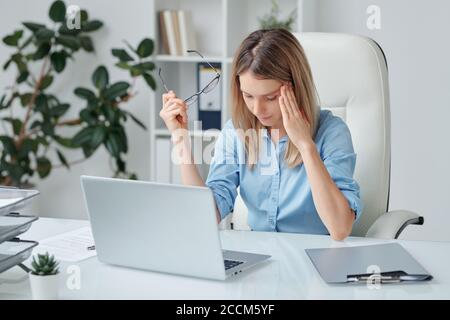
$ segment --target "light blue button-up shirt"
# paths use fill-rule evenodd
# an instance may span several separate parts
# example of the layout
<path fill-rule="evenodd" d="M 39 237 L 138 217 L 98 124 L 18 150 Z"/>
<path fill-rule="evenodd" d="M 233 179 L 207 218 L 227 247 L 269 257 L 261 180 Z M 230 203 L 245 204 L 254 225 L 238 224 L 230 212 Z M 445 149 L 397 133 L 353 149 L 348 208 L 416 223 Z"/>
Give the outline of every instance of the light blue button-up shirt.
<path fill-rule="evenodd" d="M 294 168 L 289 168 L 284 160 L 284 154 L 287 143 L 288 136 L 281 137 L 278 143 L 274 143 L 265 129 L 259 160 L 253 169 L 249 169 L 245 162 L 245 150 L 242 142 L 234 128 L 230 119 L 219 135 L 215 147 L 206 184 L 212 191 L 219 211 L 222 218 L 226 217 L 233 209 L 238 187 L 242 198 L 248 209 L 248 224 L 255 231 L 272 231 L 317 234 L 330 234 L 318 215 L 315 207 L 306 171 L 302 163 Z M 356 214 L 356 220 L 361 214 L 362 208 L 359 186 L 353 178 L 356 158 L 353 148 L 350 131 L 344 121 L 327 110 L 321 110 L 318 128 L 315 139 L 317 149 L 324 164 L 333 180 L 348 201 L 350 206 Z"/>

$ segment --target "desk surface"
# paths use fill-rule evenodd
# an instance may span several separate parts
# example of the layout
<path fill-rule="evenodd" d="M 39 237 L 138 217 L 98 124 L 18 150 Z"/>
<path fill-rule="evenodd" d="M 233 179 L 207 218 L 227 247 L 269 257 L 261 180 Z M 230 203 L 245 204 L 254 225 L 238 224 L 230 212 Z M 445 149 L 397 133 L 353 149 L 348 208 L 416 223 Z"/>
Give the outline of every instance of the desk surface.
<path fill-rule="evenodd" d="M 60 297 L 64 299 L 450 299 L 450 242 L 412 241 L 399 241 L 435 278 L 431 281 L 422 283 L 396 284 L 383 284 L 380 289 L 370 288 L 365 285 L 351 284 L 329 285 L 322 280 L 303 249 L 309 248 L 350 246 L 392 242 L 383 240 L 351 237 L 342 242 L 333 241 L 327 236 L 240 231 L 227 231 L 221 231 L 223 249 L 238 250 L 272 255 L 271 259 L 239 275 L 224 282 L 198 279 L 112 266 L 101 263 L 95 257 L 76 263 L 61 262 Z M 0 299 L 30 299 L 30 289 L 27 275 L 18 266 L 0 274 Z M 88 225 L 88 221 L 53 219 L 42 218 L 35 222 L 28 232 L 21 239 L 39 240 Z M 81 273 L 81 288 L 77 290 L 69 290 L 66 284 L 69 275 L 66 271 L 70 265 L 79 265 Z"/>

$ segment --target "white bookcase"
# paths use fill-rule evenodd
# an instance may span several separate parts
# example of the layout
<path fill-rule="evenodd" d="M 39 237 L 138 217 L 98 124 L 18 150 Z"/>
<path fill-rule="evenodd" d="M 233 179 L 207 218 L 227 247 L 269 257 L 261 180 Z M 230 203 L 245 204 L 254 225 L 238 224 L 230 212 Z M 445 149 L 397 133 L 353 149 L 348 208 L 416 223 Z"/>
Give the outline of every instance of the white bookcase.
<path fill-rule="evenodd" d="M 173 183 L 180 183 L 179 168 L 171 163 L 171 148 L 170 135 L 159 115 L 162 104 L 162 95 L 164 91 L 156 71 L 161 67 L 163 75 L 169 89 L 174 90 L 180 98 L 185 98 L 197 92 L 197 63 L 204 61 L 198 56 L 173 56 L 161 54 L 162 46 L 160 41 L 158 12 L 162 10 L 187 10 L 191 11 L 198 49 L 208 61 L 221 64 L 221 76 L 220 85 L 214 90 L 222 90 L 221 122 L 222 126 L 230 119 L 230 110 L 228 101 L 230 80 L 231 65 L 234 53 L 241 41 L 251 32 L 259 28 L 258 18 L 270 12 L 271 6 L 271 0 L 150 0 L 152 9 L 150 15 L 154 22 L 149 36 L 155 40 L 155 54 L 154 59 L 156 66 L 155 79 L 158 85 L 156 91 L 152 92 L 150 106 L 151 110 L 149 131 L 150 137 L 150 179 L 154 181 Z M 193 103 L 188 109 L 189 125 L 195 145 L 208 145 L 214 142 L 217 133 L 211 132 L 194 131 L 193 124 L 198 118 L 197 104 Z M 301 32 L 303 0 L 278 0 L 281 15 L 284 19 L 293 10 L 297 10 L 297 18 L 294 28 L 295 32 Z M 198 165 L 201 174 L 205 179 L 209 169 L 207 164 Z M 200 156 L 202 154 L 194 154 L 194 158 Z M 200 149 L 193 152 L 201 152 Z"/>

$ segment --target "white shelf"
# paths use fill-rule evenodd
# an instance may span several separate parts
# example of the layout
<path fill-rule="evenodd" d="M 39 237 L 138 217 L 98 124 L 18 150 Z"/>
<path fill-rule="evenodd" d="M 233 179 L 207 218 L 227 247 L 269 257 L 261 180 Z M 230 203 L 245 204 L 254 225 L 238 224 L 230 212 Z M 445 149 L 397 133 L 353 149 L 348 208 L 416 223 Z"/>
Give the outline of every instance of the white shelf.
<path fill-rule="evenodd" d="M 207 61 L 210 62 L 215 62 L 220 63 L 224 61 L 225 60 L 221 58 L 216 56 L 205 56 L 205 59 L 200 58 L 202 57 L 196 56 L 184 56 L 164 55 L 160 54 L 155 56 L 155 61 L 160 62 L 194 62 L 194 63 Z M 225 59 L 226 62 L 229 59 Z"/>
<path fill-rule="evenodd" d="M 215 138 L 220 134 L 220 130 L 213 130 L 195 131 L 191 131 L 193 130 L 189 131 L 190 136 L 196 137 L 200 137 Z M 171 135 L 168 129 L 155 129 L 154 132 L 155 136 L 160 137 L 170 137 Z"/>

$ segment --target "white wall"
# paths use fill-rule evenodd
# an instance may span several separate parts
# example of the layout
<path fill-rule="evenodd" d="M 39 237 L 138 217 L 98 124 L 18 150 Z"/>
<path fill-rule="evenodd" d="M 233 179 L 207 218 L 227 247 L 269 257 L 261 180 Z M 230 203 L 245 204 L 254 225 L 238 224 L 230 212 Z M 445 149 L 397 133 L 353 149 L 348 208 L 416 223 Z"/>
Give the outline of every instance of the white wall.
<path fill-rule="evenodd" d="M 425 216 L 425 225 L 408 227 L 400 238 L 411 239 L 450 240 L 450 168 L 450 128 L 449 124 L 450 114 L 450 40 L 448 31 L 450 30 L 450 2 L 445 0 L 395 0 L 318 0 L 314 5 L 308 4 L 312 9 L 304 31 L 339 32 L 359 34 L 371 37 L 379 43 L 386 54 L 389 70 L 391 102 L 392 148 L 392 168 L 390 209 L 410 209 Z M 381 30 L 368 30 L 366 23 L 368 15 L 365 11 L 369 5 L 378 5 L 381 10 Z"/>
<path fill-rule="evenodd" d="M 64 1 L 68 4 L 77 5 L 88 10 L 91 18 L 96 18 L 104 22 L 104 28 L 92 34 L 96 50 L 96 54 L 77 53 L 75 62 L 70 62 L 61 76 L 56 76 L 54 82 L 49 90 L 65 101 L 72 103 L 72 112 L 69 116 L 76 116 L 83 105 L 83 101 L 75 97 L 73 93 L 74 88 L 78 86 L 91 86 L 91 74 L 99 64 L 106 64 L 110 73 L 110 80 L 114 81 L 130 79 L 127 73 L 113 66 L 115 61 L 110 52 L 111 48 L 124 46 L 122 40 L 126 39 L 133 45 L 150 34 L 153 20 L 150 16 L 151 4 L 149 0 L 135 0 L 131 1 L 115 0 L 78 0 L 74 1 Z M 81 164 L 74 165 L 69 172 L 65 168 L 55 169 L 47 179 L 41 181 L 34 179 L 41 194 L 33 208 L 42 216 L 77 218 L 87 218 L 81 192 L 79 178 L 80 174 L 90 174 L 111 177 L 113 172 L 109 169 L 107 152 L 100 149 L 93 157 Z M 1 0 L 0 5 L 0 36 L 2 37 L 21 27 L 20 22 L 25 21 L 46 22 L 51 25 L 48 15 L 48 9 L 53 0 L 32 1 L 28 0 Z M 128 119 L 126 130 L 129 138 L 129 151 L 127 159 L 128 169 L 137 172 L 139 178 L 145 180 L 149 178 L 149 134 L 133 123 Z M 148 126 L 149 122 L 150 100 L 150 91 L 145 84 L 139 81 L 136 87 L 138 94 L 125 108 L 132 112 Z M 0 92 L 4 92 L 4 87 L 11 83 L 15 67 L 13 65 L 8 72 L 0 71 Z M 11 49 L 2 44 L 0 48 L 0 62 L 2 66 L 10 55 Z M 75 160 L 81 158 L 81 153 L 67 153 L 69 159 Z"/>

